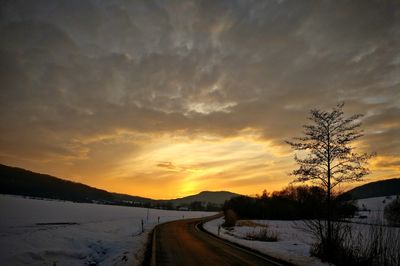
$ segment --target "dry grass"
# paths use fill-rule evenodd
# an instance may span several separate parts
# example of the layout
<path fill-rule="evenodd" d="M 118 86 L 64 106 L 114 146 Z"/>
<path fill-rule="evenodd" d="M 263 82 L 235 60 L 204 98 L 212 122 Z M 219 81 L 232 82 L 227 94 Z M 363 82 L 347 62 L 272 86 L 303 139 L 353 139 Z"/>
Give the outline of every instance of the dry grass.
<path fill-rule="evenodd" d="M 257 230 L 254 228 L 253 232 L 250 232 L 246 234 L 246 238 L 244 239 L 250 240 L 254 240 L 268 242 L 274 242 L 278 241 L 278 233 L 269 229 L 265 227 L 258 230 Z"/>
<path fill-rule="evenodd" d="M 263 224 L 257 223 L 253 221 L 249 220 L 239 220 L 238 222 L 237 220 L 236 226 L 243 227 L 241 226 L 254 227 L 258 227 L 267 228 L 268 226 L 267 224 Z"/>
<path fill-rule="evenodd" d="M 400 232 L 399 228 L 387 226 L 381 222 L 381 224 L 365 225 L 364 230 L 348 223 L 336 222 L 332 222 L 332 237 L 330 245 L 327 241 L 326 226 L 326 221 L 305 221 L 305 230 L 311 233 L 317 240 L 311 248 L 311 254 L 322 259 L 324 261 L 328 261 L 340 266 L 345 266 L 349 265 L 356 266 L 391 266 L 400 265 Z"/>

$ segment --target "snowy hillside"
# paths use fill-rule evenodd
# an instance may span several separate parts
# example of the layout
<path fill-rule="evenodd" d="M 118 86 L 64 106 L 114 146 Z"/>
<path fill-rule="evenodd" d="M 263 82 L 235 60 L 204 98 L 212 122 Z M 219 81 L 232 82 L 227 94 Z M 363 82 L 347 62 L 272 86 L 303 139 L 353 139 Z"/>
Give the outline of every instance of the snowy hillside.
<path fill-rule="evenodd" d="M 368 223 L 380 223 L 384 222 L 384 207 L 395 199 L 396 199 L 396 195 L 392 195 L 394 196 L 379 197 L 360 199 L 356 201 L 356 204 L 360 210 L 356 216 L 352 220 L 353 222 Z"/>
<path fill-rule="evenodd" d="M 360 199 L 356 201 L 357 204 L 360 209 L 366 208 L 367 210 L 376 211 L 383 211 L 385 206 L 396 198 L 396 195 L 392 195 L 394 196 L 379 197 L 369 198 L 364 199 Z"/>
<path fill-rule="evenodd" d="M 31 199 L 5 195 L 0 195 L 0 256 L 1 265 L 137 265 L 142 259 L 149 232 L 158 222 L 158 216 L 161 222 L 179 219 L 208 216 L 214 214 L 209 212 L 191 212 L 156 210 L 149 209 L 149 220 L 147 221 L 147 209 L 127 207 L 55 201 Z M 143 218 L 145 231 L 141 232 L 141 222 Z"/>

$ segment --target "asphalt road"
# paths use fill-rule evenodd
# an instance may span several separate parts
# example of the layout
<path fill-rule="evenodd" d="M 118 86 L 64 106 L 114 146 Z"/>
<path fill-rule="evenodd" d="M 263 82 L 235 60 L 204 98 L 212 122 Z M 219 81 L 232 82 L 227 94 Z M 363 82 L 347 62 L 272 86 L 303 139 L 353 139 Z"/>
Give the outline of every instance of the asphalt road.
<path fill-rule="evenodd" d="M 215 265 L 282 265 L 256 253 L 243 249 L 202 231 L 198 225 L 204 220 L 200 219 L 192 219 L 188 220 L 181 220 L 160 225 L 155 228 L 153 240 L 153 253 L 151 261 L 151 265 L 208 265 L 206 266 Z"/>

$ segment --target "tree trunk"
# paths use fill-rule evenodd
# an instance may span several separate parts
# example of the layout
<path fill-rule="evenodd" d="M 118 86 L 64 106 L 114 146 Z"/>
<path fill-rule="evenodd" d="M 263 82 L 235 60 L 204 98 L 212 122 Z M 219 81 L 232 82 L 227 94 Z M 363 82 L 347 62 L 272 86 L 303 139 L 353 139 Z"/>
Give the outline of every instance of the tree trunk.
<path fill-rule="evenodd" d="M 327 196 L 327 244 L 328 252 L 332 251 L 331 250 L 332 238 L 332 233 L 331 212 L 331 161 L 330 140 L 330 133 L 328 128 L 327 140 L 328 142 L 327 153 L 328 157 L 327 168 Z"/>
<path fill-rule="evenodd" d="M 328 250 L 331 250 L 332 236 L 332 231 L 331 212 L 331 193 L 330 176 L 330 172 L 328 169 L 328 181 L 327 206 L 327 240 Z"/>

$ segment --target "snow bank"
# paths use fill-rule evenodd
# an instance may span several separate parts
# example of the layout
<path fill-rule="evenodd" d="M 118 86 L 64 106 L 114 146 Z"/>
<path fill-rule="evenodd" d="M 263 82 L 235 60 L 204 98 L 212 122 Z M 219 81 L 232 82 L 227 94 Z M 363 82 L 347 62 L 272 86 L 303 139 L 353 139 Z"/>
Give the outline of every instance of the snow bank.
<path fill-rule="evenodd" d="M 160 222 L 213 215 L 215 213 L 203 212 L 172 211 L 149 209 L 149 219 L 147 220 L 147 209 L 141 208 L 78 203 L 58 201 L 31 199 L 6 195 L 0 195 L 0 260 L 2 265 L 133 265 L 138 265 L 142 259 L 149 233 L 158 222 L 160 216 Z M 144 222 L 145 233 L 142 233 L 141 225 L 142 218 Z"/>
<path fill-rule="evenodd" d="M 231 232 L 221 227 L 220 237 L 228 240 L 259 251 L 263 253 L 292 263 L 298 265 L 329 265 L 309 255 L 310 245 L 312 242 L 312 237 L 299 228 L 303 225 L 301 221 L 286 221 L 264 220 L 253 220 L 253 223 L 267 225 L 268 229 L 278 233 L 278 242 L 265 242 L 249 240 L 244 239 L 248 233 L 254 232 L 256 230 L 262 230 L 262 227 L 242 226 L 236 226 Z M 216 235 L 218 232 L 218 226 L 224 222 L 223 218 L 219 218 L 211 221 L 204 224 L 204 228 L 208 231 Z"/>

